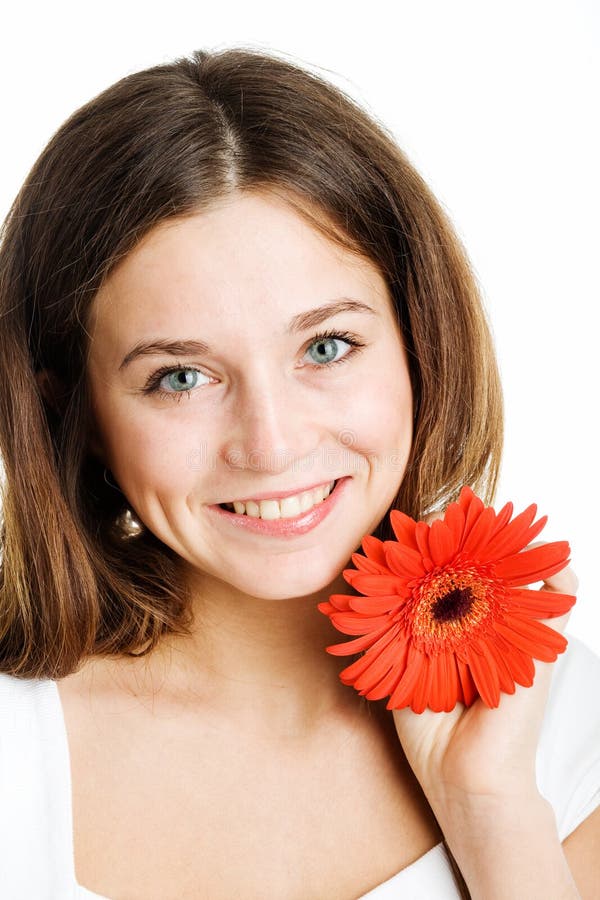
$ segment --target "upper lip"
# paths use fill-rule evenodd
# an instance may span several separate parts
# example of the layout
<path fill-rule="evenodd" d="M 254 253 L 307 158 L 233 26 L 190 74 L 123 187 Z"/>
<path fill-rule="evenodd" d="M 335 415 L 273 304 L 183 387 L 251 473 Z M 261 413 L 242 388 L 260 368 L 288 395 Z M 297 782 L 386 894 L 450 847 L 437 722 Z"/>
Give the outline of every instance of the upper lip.
<path fill-rule="evenodd" d="M 320 481 L 308 486 L 300 487 L 291 490 L 274 492 L 267 492 L 255 494 L 247 497 L 246 499 L 239 497 L 234 498 L 236 502 L 240 502 L 244 503 L 250 500 L 261 501 L 259 500 L 279 499 L 306 492 L 318 487 L 326 485 L 340 479 L 330 478 L 329 479 Z M 232 500 L 220 501 L 223 502 L 235 502 Z"/>

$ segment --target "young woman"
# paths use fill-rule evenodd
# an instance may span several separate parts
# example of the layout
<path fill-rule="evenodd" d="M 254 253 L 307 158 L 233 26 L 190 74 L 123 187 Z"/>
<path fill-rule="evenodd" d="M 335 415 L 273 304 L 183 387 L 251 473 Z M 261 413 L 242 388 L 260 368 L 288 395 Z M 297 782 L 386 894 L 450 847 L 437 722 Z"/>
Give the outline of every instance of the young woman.
<path fill-rule="evenodd" d="M 324 651 L 342 636 L 316 607 L 333 593 L 351 592 L 341 574 L 366 534 L 390 540 L 389 510 L 400 509 L 417 519 L 439 514 L 467 483 L 487 502 L 493 501 L 503 439 L 501 391 L 488 328 L 465 253 L 440 206 L 387 132 L 338 89 L 287 60 L 242 48 L 194 55 L 126 77 L 74 113 L 50 141 L 21 190 L 6 222 L 0 261 L 0 435 L 4 467 L 0 651 L 1 869 L 7 898 L 50 898 L 354 900 L 360 897 L 592 897 L 600 872 L 593 850 L 600 832 L 600 660 L 574 636 L 555 664 L 535 662 L 535 682 L 489 709 L 479 701 L 449 712 L 386 710 L 386 701 L 368 701 L 337 677 L 349 661 Z M 544 590 L 574 593 L 577 578 L 567 568 L 544 583 Z"/>

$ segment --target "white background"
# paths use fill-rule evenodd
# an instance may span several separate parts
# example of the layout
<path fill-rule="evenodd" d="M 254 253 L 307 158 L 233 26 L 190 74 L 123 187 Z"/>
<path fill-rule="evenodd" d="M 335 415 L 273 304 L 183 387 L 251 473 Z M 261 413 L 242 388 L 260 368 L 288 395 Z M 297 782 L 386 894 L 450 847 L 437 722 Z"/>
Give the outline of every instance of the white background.
<path fill-rule="evenodd" d="M 598 278 L 600 206 L 598 116 L 599 5 L 589 0 L 561 2 L 490 2 L 458 0 L 383 2 L 224 3 L 152 2 L 55 3 L 20 3 L 3 12 L 0 42 L 1 123 L 0 214 L 3 218 L 24 177 L 51 135 L 74 109 L 127 73 L 197 50 L 246 45 L 288 53 L 348 91 L 391 130 L 451 215 L 475 266 L 492 324 L 503 377 L 507 410 L 505 457 L 496 508 L 510 499 L 518 512 L 534 501 L 549 520 L 540 540 L 568 539 L 581 591 L 567 628 L 600 654 L 600 594 L 596 566 L 600 555 L 597 421 L 599 417 Z"/>

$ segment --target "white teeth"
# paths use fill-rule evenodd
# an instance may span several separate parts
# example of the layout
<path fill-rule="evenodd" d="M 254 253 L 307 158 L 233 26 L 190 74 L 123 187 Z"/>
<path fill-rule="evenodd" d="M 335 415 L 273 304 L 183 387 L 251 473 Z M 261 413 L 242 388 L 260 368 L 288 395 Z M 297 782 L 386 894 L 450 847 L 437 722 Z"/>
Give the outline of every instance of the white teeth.
<path fill-rule="evenodd" d="M 252 517 L 270 520 L 293 517 L 307 511 L 324 500 L 331 492 L 335 484 L 334 480 L 327 485 L 318 487 L 312 490 L 278 500 L 262 500 L 257 502 L 250 500 L 245 504 L 240 501 L 234 501 L 226 506 L 232 506 L 237 514 L 245 514 Z"/>
<path fill-rule="evenodd" d="M 278 505 L 280 509 L 280 518 L 290 518 L 299 515 L 303 510 L 301 506 L 301 496 L 292 496 L 287 498 L 282 499 Z M 312 504 L 305 500 L 305 509 L 309 509 Z"/>
<path fill-rule="evenodd" d="M 313 501 L 312 492 L 305 492 L 300 495 L 299 502 L 300 512 L 304 512 L 310 509 L 313 505 Z"/>
<path fill-rule="evenodd" d="M 247 504 L 240 504 L 245 507 L 246 514 L 253 517 L 259 517 L 260 513 L 259 505 L 253 501 L 248 501 Z"/>
<path fill-rule="evenodd" d="M 318 487 L 313 489 L 310 493 L 312 494 L 313 500 L 315 504 L 323 501 L 323 487 Z"/>
<path fill-rule="evenodd" d="M 260 512 L 260 518 L 272 520 L 280 518 L 280 511 L 279 502 L 276 500 L 261 500 L 258 505 Z"/>

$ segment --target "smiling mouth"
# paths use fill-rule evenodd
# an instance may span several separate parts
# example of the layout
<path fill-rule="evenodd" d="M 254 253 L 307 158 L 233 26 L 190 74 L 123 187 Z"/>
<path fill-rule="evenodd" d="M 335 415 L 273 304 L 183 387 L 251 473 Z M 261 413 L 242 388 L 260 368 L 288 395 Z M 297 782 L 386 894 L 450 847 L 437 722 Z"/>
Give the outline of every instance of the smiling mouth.
<path fill-rule="evenodd" d="M 271 520 L 278 519 L 293 518 L 310 510 L 324 501 L 335 490 L 340 478 L 326 484 L 305 492 L 278 500 L 267 500 L 255 501 L 249 500 L 245 502 L 239 501 L 219 504 L 220 508 L 228 512 L 251 517 Z"/>

